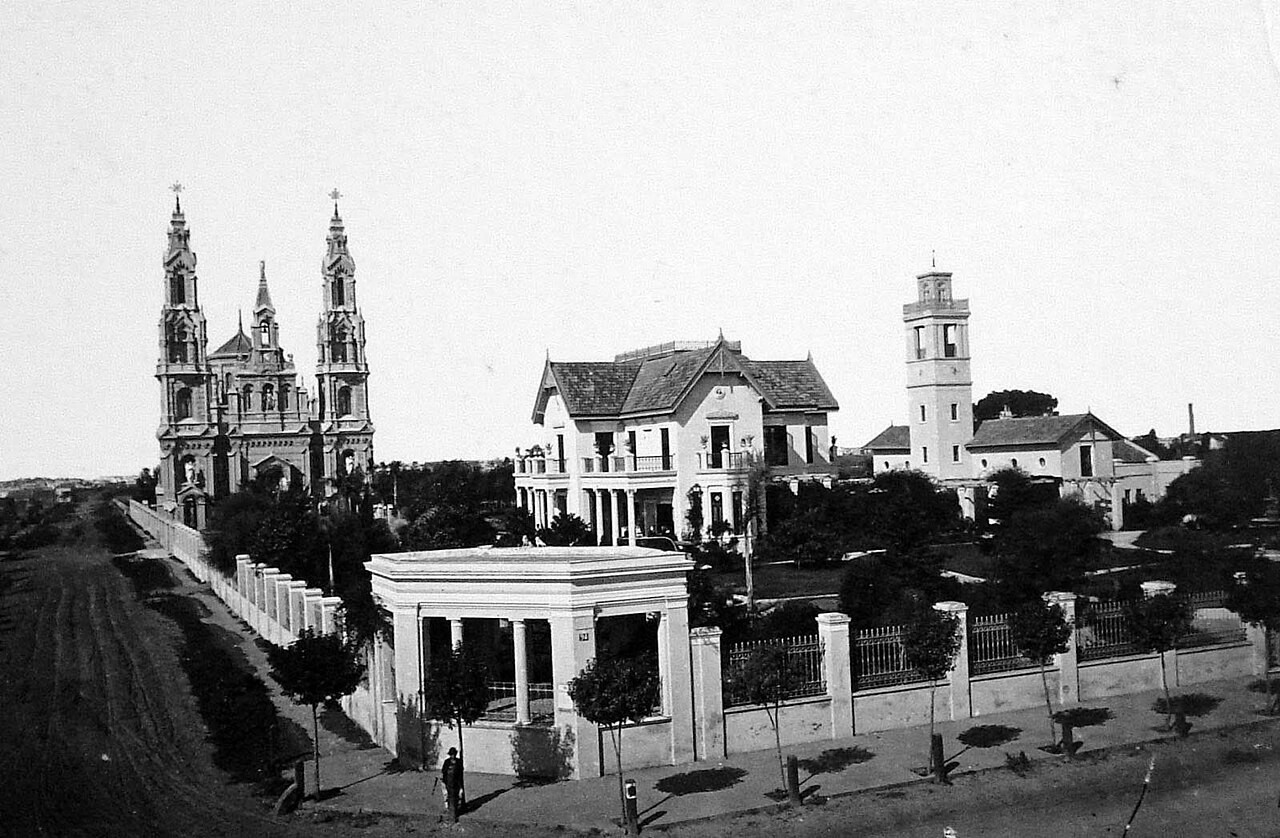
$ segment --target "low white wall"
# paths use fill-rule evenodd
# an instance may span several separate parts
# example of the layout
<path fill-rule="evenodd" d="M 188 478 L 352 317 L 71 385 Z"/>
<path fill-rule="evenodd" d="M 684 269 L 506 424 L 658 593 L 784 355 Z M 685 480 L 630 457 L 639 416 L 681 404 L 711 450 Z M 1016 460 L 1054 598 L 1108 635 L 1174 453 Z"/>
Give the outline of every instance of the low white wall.
<path fill-rule="evenodd" d="M 784 702 L 778 713 L 778 734 L 784 744 L 793 744 L 831 739 L 830 697 L 820 697 Z M 773 727 L 766 709 L 761 705 L 726 708 L 724 715 L 726 749 L 730 754 L 771 748 L 775 745 Z"/>

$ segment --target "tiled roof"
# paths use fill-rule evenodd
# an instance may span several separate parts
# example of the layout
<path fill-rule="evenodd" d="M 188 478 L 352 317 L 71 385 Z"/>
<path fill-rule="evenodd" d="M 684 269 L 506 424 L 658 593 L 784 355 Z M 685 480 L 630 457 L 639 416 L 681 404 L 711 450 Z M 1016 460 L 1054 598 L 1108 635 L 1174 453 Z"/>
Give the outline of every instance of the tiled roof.
<path fill-rule="evenodd" d="M 1128 463 L 1145 463 L 1155 455 L 1128 439 L 1116 440 L 1113 446 L 1113 459 Z"/>
<path fill-rule="evenodd" d="M 252 349 L 252 343 L 242 330 L 213 352 L 210 357 L 233 356 L 238 356 L 250 353 Z"/>
<path fill-rule="evenodd" d="M 981 424 L 966 447 L 970 449 L 1034 445 L 1057 445 L 1091 422 L 1111 440 L 1123 437 L 1090 413 L 1069 415 L 1030 417 L 986 420 Z"/>
<path fill-rule="evenodd" d="M 726 371 L 741 371 L 756 384 L 772 409 L 808 409 L 838 410 L 838 405 L 812 361 L 753 361 L 738 353 L 723 348 L 724 341 L 703 349 L 684 351 L 641 361 L 605 362 L 547 362 L 550 372 L 571 416 L 617 415 L 671 410 L 719 350 L 726 352 Z"/>
<path fill-rule="evenodd" d="M 867 450 L 884 452 L 895 451 L 910 451 L 910 426 L 897 426 L 892 424 L 862 447 Z"/>

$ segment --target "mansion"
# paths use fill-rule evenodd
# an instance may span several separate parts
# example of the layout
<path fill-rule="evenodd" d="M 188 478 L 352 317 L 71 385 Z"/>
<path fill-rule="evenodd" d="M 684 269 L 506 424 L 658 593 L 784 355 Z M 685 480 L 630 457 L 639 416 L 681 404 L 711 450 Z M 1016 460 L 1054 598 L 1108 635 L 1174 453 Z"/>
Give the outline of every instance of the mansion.
<path fill-rule="evenodd" d="M 863 446 L 875 473 L 893 469 L 918 469 L 957 491 L 966 517 L 981 515 L 989 474 L 1004 468 L 1019 468 L 1036 480 L 1056 482 L 1062 495 L 1074 495 L 1108 513 L 1113 529 L 1123 526 L 1123 504 L 1142 498 L 1154 500 L 1162 496 L 1169 483 L 1198 464 L 1192 459 L 1164 461 L 1132 442 L 1092 413 L 1014 418 L 1007 412 L 974 428 L 970 347 L 968 331 L 969 301 L 952 295 L 952 273 L 934 271 L 917 276 L 917 300 L 903 305 L 906 345 L 908 425 L 891 425 Z"/>
<path fill-rule="evenodd" d="M 559 512 L 577 515 L 589 524 L 597 544 L 633 544 L 636 536 L 683 534 L 691 506 L 701 510 L 703 529 L 744 533 L 753 471 L 766 470 L 770 478 L 793 481 L 817 479 L 829 484 L 834 478 L 827 418 L 839 406 L 812 361 L 756 361 L 743 354 L 740 344 L 720 337 L 717 341 L 668 343 L 618 355 L 613 361 L 546 362 L 532 413 L 539 440 L 526 451 L 517 450 L 515 481 L 518 505 L 532 512 L 537 527 L 545 527 Z"/>
<path fill-rule="evenodd" d="M 195 527 L 204 527 L 208 505 L 259 479 L 283 486 L 299 484 L 320 495 L 331 494 L 343 479 L 371 466 L 373 429 L 368 410 L 364 322 L 356 301 L 355 268 L 336 201 L 321 269 L 321 307 L 317 330 L 317 390 L 314 399 L 298 382 L 293 357 L 280 346 L 278 318 L 268 287 L 265 263 L 260 263 L 257 291 L 248 334 L 242 318 L 236 333 L 211 353 L 207 351 L 207 325 L 199 298 L 196 262 L 179 197 L 172 215 L 164 261 L 164 297 L 159 326 L 159 356 L 155 373 L 161 387 L 161 420 L 157 433 L 162 457 L 157 472 L 157 507 Z"/>

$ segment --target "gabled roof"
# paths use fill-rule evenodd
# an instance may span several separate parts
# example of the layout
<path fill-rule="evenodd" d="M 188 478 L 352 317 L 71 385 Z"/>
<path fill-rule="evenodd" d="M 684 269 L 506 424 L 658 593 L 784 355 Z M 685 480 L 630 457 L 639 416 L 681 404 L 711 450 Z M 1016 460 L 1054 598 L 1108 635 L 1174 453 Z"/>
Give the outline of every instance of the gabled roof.
<path fill-rule="evenodd" d="M 1113 446 L 1113 459 L 1128 463 L 1143 463 L 1158 460 L 1157 455 L 1128 439 L 1116 440 Z"/>
<path fill-rule="evenodd" d="M 862 447 L 867 451 L 884 453 L 895 452 L 910 452 L 910 426 L 897 426 L 892 424 Z"/>
<path fill-rule="evenodd" d="M 723 338 L 706 348 L 677 351 L 646 359 L 605 362 L 547 362 L 534 409 L 534 422 L 543 412 L 552 386 L 560 393 L 570 417 L 609 416 L 670 412 L 705 373 L 719 370 L 743 376 L 760 392 L 770 410 L 797 409 L 838 410 L 838 405 L 812 361 L 753 361 L 735 350 Z"/>
<path fill-rule="evenodd" d="M 980 425 L 971 441 L 965 446 L 969 449 L 996 448 L 1023 446 L 1058 446 L 1081 435 L 1090 428 L 1100 432 L 1108 439 L 1114 440 L 1125 438 L 1091 413 L 1070 415 L 1030 417 L 986 420 Z"/>

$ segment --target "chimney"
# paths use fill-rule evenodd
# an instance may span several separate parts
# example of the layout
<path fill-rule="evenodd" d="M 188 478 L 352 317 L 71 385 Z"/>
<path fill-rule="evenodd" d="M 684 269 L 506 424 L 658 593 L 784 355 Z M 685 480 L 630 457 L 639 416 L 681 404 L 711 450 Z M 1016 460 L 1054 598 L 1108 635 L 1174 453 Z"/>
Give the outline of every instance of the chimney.
<path fill-rule="evenodd" d="M 1188 430 L 1189 435 L 1194 436 L 1196 432 L 1195 429 L 1195 423 L 1193 403 L 1188 403 L 1187 407 L 1188 411 L 1189 431 Z"/>

